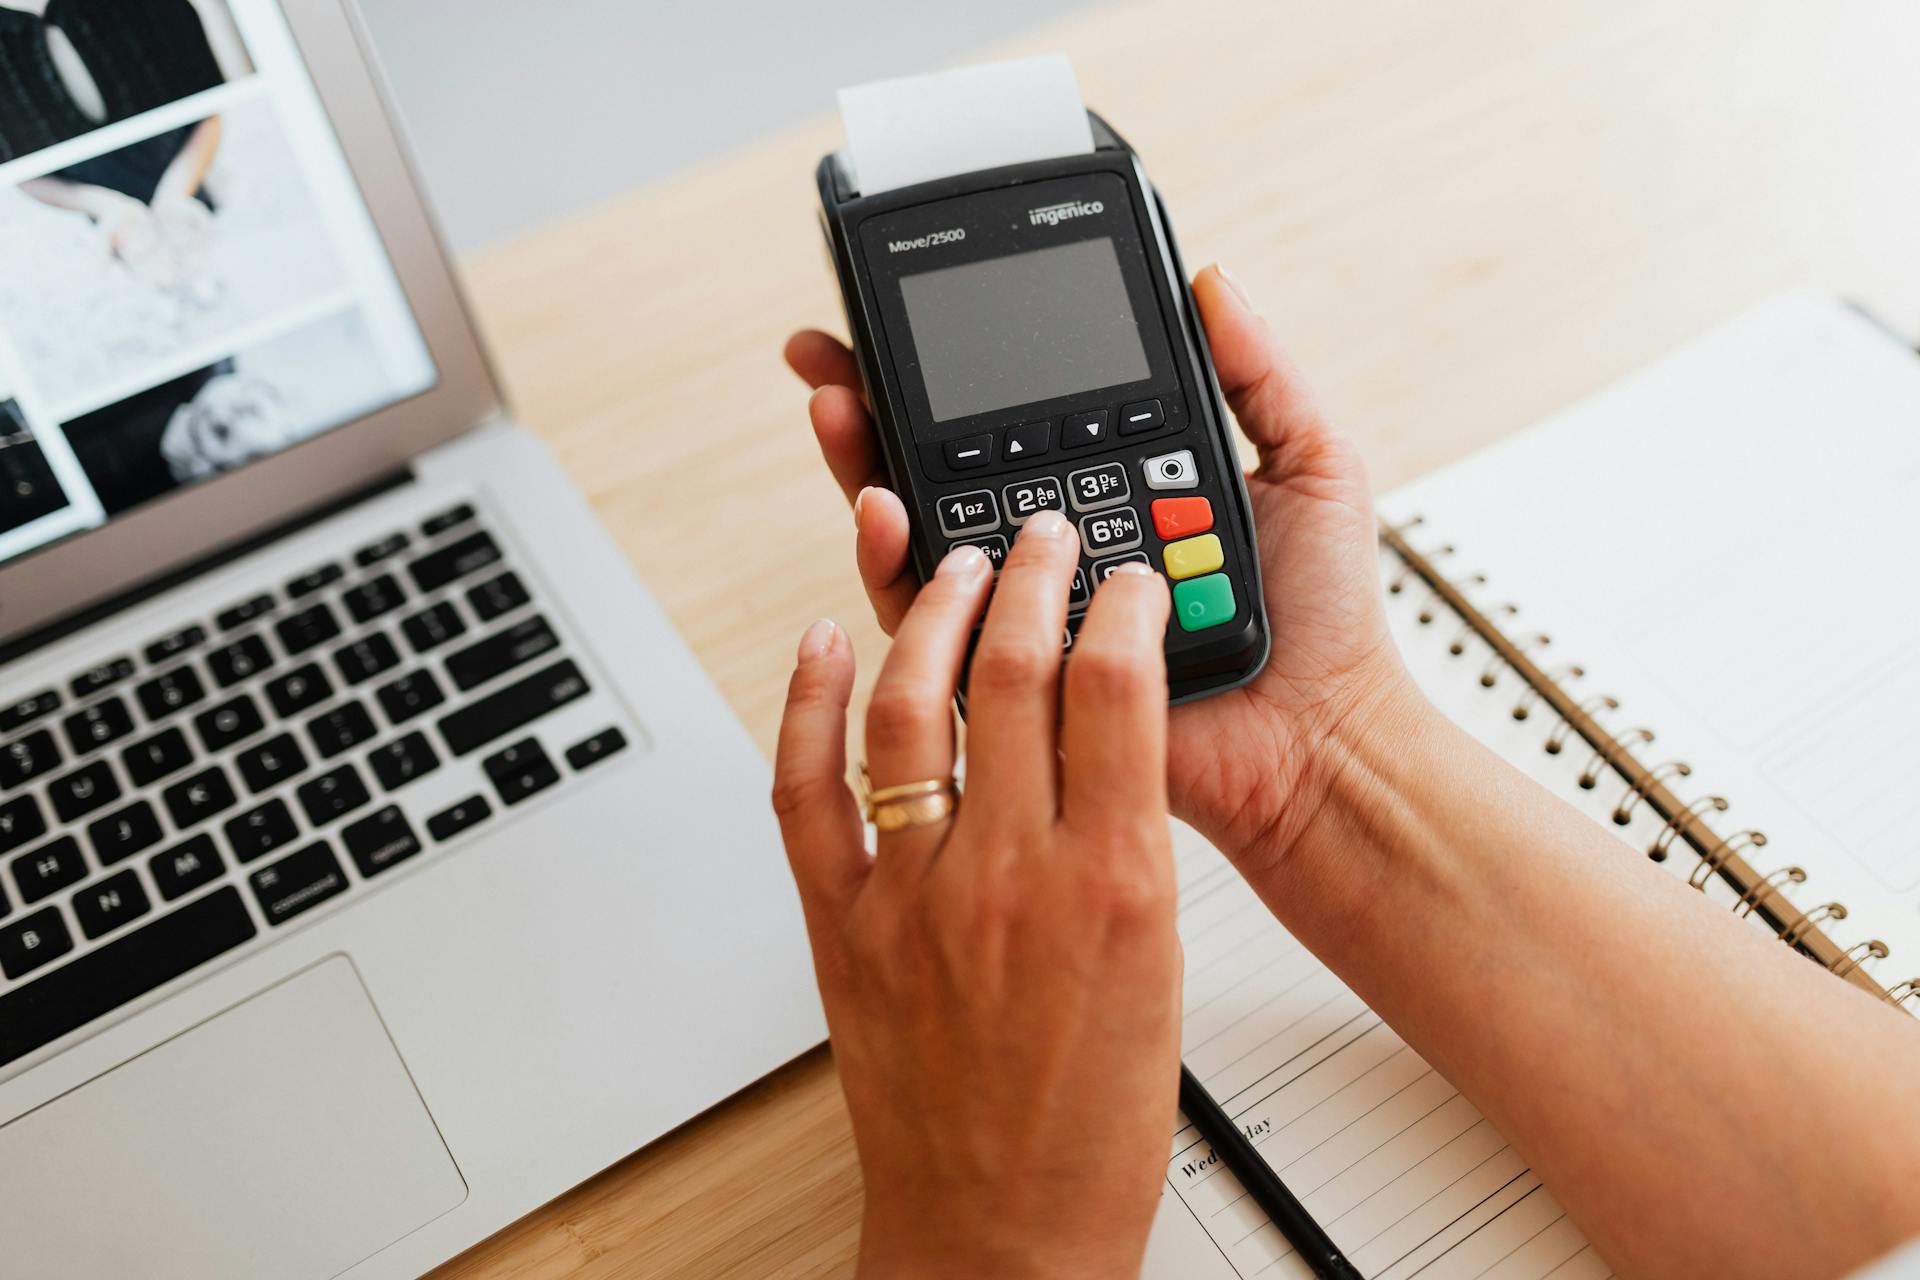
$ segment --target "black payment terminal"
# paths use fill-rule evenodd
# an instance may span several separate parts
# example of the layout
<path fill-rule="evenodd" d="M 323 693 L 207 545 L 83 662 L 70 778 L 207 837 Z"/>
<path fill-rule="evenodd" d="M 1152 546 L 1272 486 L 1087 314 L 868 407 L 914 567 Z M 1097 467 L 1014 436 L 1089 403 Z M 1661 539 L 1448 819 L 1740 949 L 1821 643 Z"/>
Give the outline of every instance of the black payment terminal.
<path fill-rule="evenodd" d="M 824 225 L 893 486 L 912 516 L 912 558 L 923 581 L 952 547 L 972 542 L 999 565 L 1023 522 L 1045 508 L 1064 512 L 1078 530 L 1082 549 L 1064 642 L 1068 647 L 1096 583 L 1122 562 L 1142 561 L 1169 579 L 1174 603 L 1165 644 L 1172 701 L 1190 700 L 1242 684 L 1263 666 L 1270 646 L 1250 510 L 1207 345 L 1163 205 L 1133 149 L 1092 112 L 1093 151 L 973 172 L 862 196 L 839 155 L 825 157 L 816 171 Z"/>

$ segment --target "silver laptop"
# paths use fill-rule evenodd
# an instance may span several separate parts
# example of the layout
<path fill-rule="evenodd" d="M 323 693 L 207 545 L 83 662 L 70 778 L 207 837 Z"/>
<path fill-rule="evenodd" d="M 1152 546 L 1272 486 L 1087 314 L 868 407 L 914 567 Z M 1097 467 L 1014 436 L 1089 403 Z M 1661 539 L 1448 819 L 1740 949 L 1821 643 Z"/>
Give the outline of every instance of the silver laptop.
<path fill-rule="evenodd" d="M 0 47 L 23 73 L 0 99 L 0 1272 L 25 1276 L 405 1276 L 441 1262 L 818 1042 L 824 1034 L 797 909 L 765 803 L 765 764 L 552 458 L 505 414 L 390 122 L 354 15 L 334 0 L 141 0 L 137 24 L 94 7 L 0 0 Z"/>

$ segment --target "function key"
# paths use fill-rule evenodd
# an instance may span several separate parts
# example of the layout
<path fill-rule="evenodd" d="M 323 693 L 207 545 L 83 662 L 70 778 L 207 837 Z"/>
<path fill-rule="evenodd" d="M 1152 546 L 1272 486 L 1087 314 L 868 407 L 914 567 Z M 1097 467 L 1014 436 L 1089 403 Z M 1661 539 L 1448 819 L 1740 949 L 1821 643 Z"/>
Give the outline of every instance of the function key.
<path fill-rule="evenodd" d="M 484 759 L 483 768 L 507 805 L 514 805 L 559 782 L 559 772 L 536 739 L 526 738 Z"/>
<path fill-rule="evenodd" d="M 392 640 L 384 632 L 374 632 L 335 651 L 332 658 L 348 685 L 360 684 L 398 665 L 400 656 Z"/>
<path fill-rule="evenodd" d="M 276 634 L 289 655 L 297 655 L 338 636 L 341 632 L 341 627 L 335 614 L 322 602 L 282 619 L 275 627 Z"/>
<path fill-rule="evenodd" d="M 283 733 L 239 754 L 235 762 L 250 791 L 257 794 L 305 771 L 308 766 L 307 757 L 292 735 Z"/>
<path fill-rule="evenodd" d="M 273 659 L 262 637 L 253 633 L 207 654 L 208 666 L 218 684 L 224 688 L 243 682 L 273 665 Z"/>
<path fill-rule="evenodd" d="M 510 571 L 501 574 L 469 590 L 466 599 L 482 622 L 490 621 L 529 603 L 529 593 L 516 574 Z"/>
<path fill-rule="evenodd" d="M 502 553 L 492 537 L 484 532 L 475 532 L 438 550 L 413 560 L 407 568 L 417 588 L 422 593 L 432 592 L 480 568 L 501 560 Z"/>
<path fill-rule="evenodd" d="M 322 775 L 299 787 L 296 793 L 311 824 L 316 827 L 324 825 L 368 803 L 371 797 L 358 772 L 350 765 L 343 765 L 329 773 Z"/>
<path fill-rule="evenodd" d="M 1153 430 L 1165 424 L 1165 416 L 1161 403 L 1157 398 L 1125 405 L 1120 412 L 1119 431 L 1124 436 Z"/>
<path fill-rule="evenodd" d="M 50 844 L 14 859 L 10 870 L 23 904 L 32 904 L 86 877 L 86 865 L 77 840 L 71 836 L 64 836 Z"/>
<path fill-rule="evenodd" d="M 1209 576 L 1195 578 L 1176 583 L 1173 588 L 1173 611 L 1183 631 L 1193 632 L 1228 623 L 1234 619 L 1237 609 L 1231 580 L 1225 573 L 1216 573 Z"/>
<path fill-rule="evenodd" d="M 153 857 L 148 864 L 156 886 L 164 899 L 172 901 L 218 878 L 224 870 L 224 865 L 211 836 L 203 833 Z"/>
<path fill-rule="evenodd" d="M 963 546 L 976 546 L 986 555 L 996 575 L 1004 565 L 1009 549 L 1007 540 L 1004 536 L 994 535 L 988 537 L 965 540 L 953 543 L 949 550 Z"/>
<path fill-rule="evenodd" d="M 249 881 L 268 923 L 276 926 L 346 890 L 349 882 L 326 842 L 318 842 L 252 874 Z"/>
<path fill-rule="evenodd" d="M 1074 510 L 1078 512 L 1094 511 L 1125 501 L 1130 497 L 1130 488 L 1125 465 L 1115 462 L 1087 468 L 1069 474 L 1067 481 L 1068 494 Z"/>
<path fill-rule="evenodd" d="M 491 816 L 492 810 L 490 803 L 483 796 L 476 794 L 435 814 L 428 819 L 427 825 L 430 836 L 437 841 L 446 841 Z"/>
<path fill-rule="evenodd" d="M 1062 423 L 1062 446 L 1070 450 L 1095 446 L 1107 442 L 1111 433 L 1111 424 L 1109 410 L 1101 409 L 1070 415 Z"/>
<path fill-rule="evenodd" d="M 44 815 L 33 795 L 24 795 L 0 805 L 0 854 L 6 853 L 44 835 L 47 829 Z"/>
<path fill-rule="evenodd" d="M 1069 602 L 1069 610 L 1084 609 L 1090 601 L 1091 595 L 1090 581 L 1085 568 L 1077 567 L 1070 587 Z"/>
<path fill-rule="evenodd" d="M 311 570 L 291 580 L 286 586 L 286 593 L 290 599 L 299 599 L 319 591 L 344 577 L 344 569 L 337 563 L 329 563 Z"/>
<path fill-rule="evenodd" d="M 981 434 L 944 442 L 943 451 L 948 467 L 958 470 L 966 470 L 986 467 L 992 460 L 993 437 L 989 434 Z"/>
<path fill-rule="evenodd" d="M 70 686 L 73 698 L 83 699 L 132 675 L 135 669 L 133 659 L 128 656 L 121 656 L 89 669 L 74 678 Z"/>
<path fill-rule="evenodd" d="M 354 587 L 343 593 L 342 602 L 355 622 L 364 624 L 399 607 L 405 601 L 403 591 L 397 579 L 390 574 L 383 574 L 378 577 Z"/>
<path fill-rule="evenodd" d="M 86 830 L 98 859 L 103 866 L 109 866 L 159 842 L 162 834 L 158 818 L 150 803 L 139 801 L 90 824 Z"/>
<path fill-rule="evenodd" d="M 224 823 L 225 834 L 237 858 L 244 864 L 292 844 L 298 837 L 298 828 L 290 810 L 283 800 L 275 798 Z"/>
<path fill-rule="evenodd" d="M 22 785 L 58 766 L 62 758 L 51 730 L 43 729 L 27 735 L 0 748 L 0 787 L 11 789 Z"/>
<path fill-rule="evenodd" d="M 1154 490 L 1175 490 L 1196 488 L 1199 482 L 1197 466 L 1191 450 L 1181 450 L 1145 460 L 1141 465 L 1147 488 Z"/>
<path fill-rule="evenodd" d="M 49 907 L 0 930 L 0 972 L 10 979 L 16 979 L 72 950 L 73 940 L 56 907 Z"/>
<path fill-rule="evenodd" d="M 404 532 L 397 531 L 363 548 L 354 554 L 355 565 L 362 568 L 369 567 L 404 551 L 410 544 L 410 540 Z"/>
<path fill-rule="evenodd" d="M 262 594 L 229 608 L 216 616 L 216 624 L 224 631 L 234 630 L 271 612 L 276 605 L 272 595 Z"/>
<path fill-rule="evenodd" d="M 127 747 L 122 754 L 122 761 L 135 786 L 146 786 L 188 765 L 193 759 L 193 753 L 181 729 L 173 726 Z"/>
<path fill-rule="evenodd" d="M 1218 535 L 1209 533 L 1165 546 L 1163 554 L 1166 573 L 1169 578 L 1176 581 L 1193 578 L 1220 570 L 1224 564 L 1223 548 Z"/>
<path fill-rule="evenodd" d="M 162 797 L 176 828 L 184 830 L 232 806 L 238 799 L 225 773 L 216 766 L 163 790 Z"/>
<path fill-rule="evenodd" d="M 19 700 L 0 709 L 0 733 L 10 733 L 56 710 L 61 704 L 60 695 L 52 688 Z"/>
<path fill-rule="evenodd" d="M 475 510 L 470 504 L 461 503 L 429 518 L 421 524 L 421 533 L 428 538 L 433 538 L 446 531 L 475 518 Z"/>
<path fill-rule="evenodd" d="M 1162 541 L 1171 541 L 1205 533 L 1213 527 L 1214 519 L 1210 503 L 1206 497 L 1156 498 L 1150 505 L 1150 513 L 1156 534 Z"/>
<path fill-rule="evenodd" d="M 1083 517 L 1080 523 L 1081 539 L 1088 557 L 1103 557 L 1111 554 L 1130 550 L 1141 545 L 1143 538 L 1142 526 L 1137 514 L 1132 508 L 1120 508 L 1112 511 Z"/>
<path fill-rule="evenodd" d="M 422 847 L 412 828 L 398 806 L 389 806 L 342 828 L 341 839 L 363 878 L 370 878 L 419 853 Z"/>
<path fill-rule="evenodd" d="M 1026 459 L 1042 456 L 1049 452 L 1051 441 L 1051 425 L 1048 421 L 1018 425 L 1007 430 L 1002 455 L 1003 459 Z"/>
<path fill-rule="evenodd" d="M 1095 562 L 1092 567 L 1092 577 L 1096 586 L 1106 580 L 1120 565 L 1130 563 L 1150 564 L 1147 556 L 1141 552 L 1128 553 Z"/>
<path fill-rule="evenodd" d="M 317 663 L 307 663 L 266 683 L 266 693 L 277 714 L 284 719 L 319 704 L 333 695 L 332 683 Z"/>
<path fill-rule="evenodd" d="M 936 508 L 939 524 L 943 534 L 950 538 L 989 532 L 1000 527 L 1000 514 L 993 494 L 990 490 L 982 489 L 943 497 L 937 501 Z"/>
<path fill-rule="evenodd" d="M 536 615 L 511 625 L 471 645 L 449 654 L 445 660 L 446 672 L 460 691 L 469 690 L 558 647 L 560 641 L 544 617 Z"/>
<path fill-rule="evenodd" d="M 1060 480 L 1050 476 L 1044 476 L 1005 486 L 1002 492 L 1007 521 L 1017 527 L 1042 510 L 1065 511 L 1065 490 Z"/>
<path fill-rule="evenodd" d="M 357 702 L 349 702 L 311 720 L 306 727 L 323 759 L 339 755 L 371 739 L 376 733 L 374 722 L 365 707 Z"/>
<path fill-rule="evenodd" d="M 195 625 L 153 642 L 144 649 L 144 656 L 149 664 L 159 664 L 204 642 L 207 637 L 205 628 Z"/>
<path fill-rule="evenodd" d="M 75 895 L 72 902 L 76 916 L 87 938 L 97 938 L 147 913 L 151 907 L 151 903 L 134 870 L 129 869 L 87 887 Z"/>
<path fill-rule="evenodd" d="M 264 721 L 253 699 L 243 693 L 194 717 L 194 723 L 207 752 L 216 753 L 264 729 Z"/>
<path fill-rule="evenodd" d="M 122 698 L 113 697 L 68 716 L 63 723 L 70 744 L 75 755 L 83 755 L 130 733 L 133 727 L 131 714 Z"/>
<path fill-rule="evenodd" d="M 177 711 L 201 701 L 206 695 L 205 687 L 192 667 L 182 666 L 157 676 L 137 686 L 135 692 L 149 721 L 162 720 Z"/>
<path fill-rule="evenodd" d="M 566 758 L 570 766 L 577 771 L 585 769 L 623 750 L 629 744 L 625 735 L 618 727 L 610 727 L 566 749 Z"/>
<path fill-rule="evenodd" d="M 444 601 L 406 619 L 402 624 L 402 630 L 414 650 L 419 653 L 424 653 L 464 633 L 466 626 L 452 606 Z"/>

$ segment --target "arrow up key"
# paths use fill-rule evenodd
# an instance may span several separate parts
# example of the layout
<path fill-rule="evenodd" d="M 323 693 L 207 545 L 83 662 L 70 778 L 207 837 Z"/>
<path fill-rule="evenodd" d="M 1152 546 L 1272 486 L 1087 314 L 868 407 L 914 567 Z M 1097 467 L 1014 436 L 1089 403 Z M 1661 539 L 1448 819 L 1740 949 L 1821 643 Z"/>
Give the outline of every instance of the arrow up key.
<path fill-rule="evenodd" d="M 1002 452 L 1004 458 L 1028 459 L 1045 455 L 1050 449 L 1051 423 L 1044 421 L 1017 425 L 1006 432 L 1006 442 Z"/>

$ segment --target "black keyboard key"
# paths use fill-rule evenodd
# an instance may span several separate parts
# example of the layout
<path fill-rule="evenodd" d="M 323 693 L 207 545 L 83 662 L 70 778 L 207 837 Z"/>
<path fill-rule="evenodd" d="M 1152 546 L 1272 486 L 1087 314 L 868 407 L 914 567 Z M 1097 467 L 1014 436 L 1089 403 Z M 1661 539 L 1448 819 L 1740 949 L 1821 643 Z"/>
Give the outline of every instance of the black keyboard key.
<path fill-rule="evenodd" d="M 522 679 L 442 718 L 438 724 L 454 755 L 464 755 L 521 728 L 553 710 L 585 696 L 590 690 L 589 683 L 572 660 L 563 660 L 539 672 Z"/>
<path fill-rule="evenodd" d="M 62 756 L 51 730 L 42 729 L 26 735 L 0 749 L 0 788 L 12 788 L 20 786 L 50 771 L 61 763 Z"/>
<path fill-rule="evenodd" d="M 183 731 L 178 728 L 169 728 L 133 744 L 122 752 L 122 760 L 135 786 L 146 786 L 187 766 L 195 758 Z"/>
<path fill-rule="evenodd" d="M 276 926 L 345 891 L 348 886 L 347 878 L 326 842 L 317 842 L 250 875 L 249 880 L 256 898 L 270 925 Z"/>
<path fill-rule="evenodd" d="M 71 693 L 76 700 L 84 699 L 101 690 L 132 676 L 136 666 L 131 656 L 121 656 L 107 661 L 76 676 L 71 683 Z"/>
<path fill-rule="evenodd" d="M 371 716 L 363 705 L 357 702 L 349 702 L 309 721 L 307 729 L 323 759 L 331 758 L 372 739 L 377 731 Z"/>
<path fill-rule="evenodd" d="M 16 979 L 72 950 L 73 940 L 57 909 L 50 907 L 0 929 L 0 973 L 11 979 Z M 9 1004 L 23 992 L 14 992 L 0 1000 L 0 1046 L 16 1033 Z M 0 1047 L 0 1057 L 7 1061 L 14 1060 Z"/>
<path fill-rule="evenodd" d="M 577 771 L 583 770 L 623 750 L 629 744 L 625 735 L 618 727 L 610 727 L 566 749 L 566 758 L 570 766 Z"/>
<path fill-rule="evenodd" d="M 469 690 L 557 648 L 560 640 L 543 617 L 535 616 L 514 624 L 446 657 L 446 670 L 460 690 Z"/>
<path fill-rule="evenodd" d="M 337 563 L 330 563 L 318 567 L 295 578 L 286 585 L 286 593 L 290 599 L 296 600 L 315 593 L 344 577 L 344 569 Z"/>
<path fill-rule="evenodd" d="M 192 667 L 181 666 L 153 678 L 137 686 L 135 692 L 149 721 L 161 721 L 176 712 L 201 701 L 206 695 L 204 684 Z"/>
<path fill-rule="evenodd" d="M 405 533 L 397 531 L 365 547 L 355 553 L 354 560 L 358 567 L 367 568 L 397 554 L 406 549 L 410 541 Z"/>
<path fill-rule="evenodd" d="M 311 824 L 316 827 L 323 826 L 368 803 L 371 797 L 358 772 L 350 765 L 345 765 L 298 787 L 297 794 Z"/>
<path fill-rule="evenodd" d="M 177 829 L 185 830 L 233 806 L 238 799 L 226 774 L 216 765 L 163 790 L 162 797 Z"/>
<path fill-rule="evenodd" d="M 530 596 L 516 573 L 508 571 L 467 591 L 467 599 L 476 614 L 483 622 L 491 621 L 529 602 Z"/>
<path fill-rule="evenodd" d="M 416 652 L 424 653 L 464 633 L 467 627 L 452 606 L 442 602 L 404 620 L 402 629 L 408 641 Z"/>
<path fill-rule="evenodd" d="M 464 576 L 501 559 L 502 553 L 490 535 L 484 532 L 474 532 L 440 549 L 415 559 L 407 567 L 416 587 L 422 593 L 433 592 Z"/>
<path fill-rule="evenodd" d="M 483 761 L 483 768 L 507 805 L 515 805 L 559 781 L 559 772 L 536 739 L 527 738 L 488 757 Z"/>
<path fill-rule="evenodd" d="M 113 697 L 68 716 L 63 723 L 74 754 L 81 755 L 112 742 L 132 732 L 133 722 L 130 710 L 121 698 Z"/>
<path fill-rule="evenodd" d="M 225 866 L 211 835 L 202 833 L 153 857 L 148 865 L 156 886 L 164 899 L 173 901 L 200 887 L 217 879 L 224 873 Z"/>
<path fill-rule="evenodd" d="M 143 652 L 148 664 L 158 665 L 204 642 L 208 636 L 204 627 L 194 625 L 150 643 Z"/>
<path fill-rule="evenodd" d="M 284 801 L 275 799 L 226 822 L 224 829 L 231 847 L 242 863 L 250 862 L 278 849 L 288 846 L 297 838 L 298 832 L 292 813 Z"/>
<path fill-rule="evenodd" d="M 49 784 L 49 796 L 56 814 L 62 822 L 71 822 L 120 798 L 121 790 L 107 761 L 102 759 L 61 776 Z"/>
<path fill-rule="evenodd" d="M 236 763 L 243 779 L 251 792 L 258 794 L 304 772 L 308 766 L 308 758 L 292 734 L 282 733 L 236 756 Z"/>
<path fill-rule="evenodd" d="M 10 1063 L 188 972 L 254 937 L 257 931 L 236 888 L 229 886 L 130 932 L 39 979 L 0 996 L 0 1066 Z M 12 943 L 0 939 L 0 965 L 13 977 Z M 54 915 L 54 926 L 64 939 L 65 931 Z M 58 951 L 70 949 L 70 939 Z"/>
<path fill-rule="evenodd" d="M 151 903 L 134 870 L 130 869 L 88 886 L 75 894 L 72 901 L 75 914 L 87 939 L 94 939 L 121 927 L 146 914 L 151 908 Z"/>
<path fill-rule="evenodd" d="M 368 761 L 382 787 L 388 791 L 396 790 L 438 768 L 442 762 L 424 734 L 415 732 L 392 742 L 384 744 L 369 754 Z"/>
<path fill-rule="evenodd" d="M 444 703 L 445 696 L 437 681 L 428 671 L 422 669 L 401 677 L 381 687 L 378 691 L 377 696 L 390 722 L 397 726 L 409 719 Z"/>
<path fill-rule="evenodd" d="M 85 878 L 87 873 L 85 861 L 77 840 L 69 835 L 15 858 L 11 865 L 12 876 L 24 905 L 37 902 Z"/>
<path fill-rule="evenodd" d="M 47 829 L 44 815 L 33 795 L 25 795 L 0 804 L 0 854 L 19 848 L 45 834 Z"/>
<path fill-rule="evenodd" d="M 444 842 L 491 816 L 493 809 L 484 796 L 476 794 L 430 817 L 427 824 L 429 833 L 434 840 Z"/>
<path fill-rule="evenodd" d="M 420 852 L 422 846 L 398 806 L 389 806 L 342 828 L 341 839 L 363 878 L 370 878 Z"/>
<path fill-rule="evenodd" d="M 308 663 L 268 682 L 266 691 L 273 708 L 280 717 L 287 718 L 319 704 L 333 695 L 333 685 L 318 663 Z"/>
<path fill-rule="evenodd" d="M 0 709 L 0 733 L 10 733 L 58 709 L 61 704 L 61 697 L 55 690 L 49 689 L 20 700 Z"/>
<path fill-rule="evenodd" d="M 326 604 L 320 603 L 286 617 L 274 626 L 283 647 L 289 655 L 298 655 L 340 635 L 341 627 L 335 614 Z"/>
<path fill-rule="evenodd" d="M 344 593 L 341 598 L 354 622 L 363 624 L 392 611 L 404 603 L 405 595 L 397 579 L 390 574 L 383 574 Z"/>
<path fill-rule="evenodd" d="M 89 824 L 87 833 L 98 860 L 104 866 L 109 866 L 158 843 L 163 835 L 156 812 L 147 801 L 141 800 Z"/>
<path fill-rule="evenodd" d="M 475 511 L 470 504 L 462 503 L 425 520 L 421 527 L 422 535 L 431 538 L 459 525 L 475 518 Z"/>
<path fill-rule="evenodd" d="M 275 607 L 274 597 L 263 593 L 217 614 L 216 623 L 223 631 L 231 631 L 270 613 Z"/>
<path fill-rule="evenodd" d="M 224 688 L 243 682 L 270 668 L 274 660 L 262 636 L 253 633 L 213 651 L 207 657 L 208 665 L 218 684 Z"/>
<path fill-rule="evenodd" d="M 392 641 L 386 634 L 375 632 L 335 651 L 333 657 L 347 685 L 359 684 L 399 665 L 400 656 Z"/>
<path fill-rule="evenodd" d="M 251 697 L 241 694 L 194 717 L 194 725 L 208 753 L 218 752 L 263 730 L 265 725 L 257 705 Z"/>

